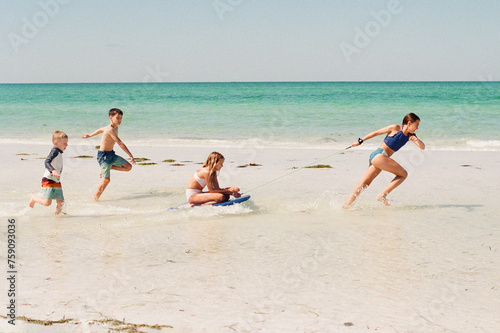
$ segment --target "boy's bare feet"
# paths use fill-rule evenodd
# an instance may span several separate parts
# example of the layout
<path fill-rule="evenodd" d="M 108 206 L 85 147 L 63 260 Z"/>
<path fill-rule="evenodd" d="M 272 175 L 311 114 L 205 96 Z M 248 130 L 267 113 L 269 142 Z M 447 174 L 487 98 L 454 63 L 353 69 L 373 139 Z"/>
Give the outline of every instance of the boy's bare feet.
<path fill-rule="evenodd" d="M 36 202 L 34 198 L 34 196 L 32 196 L 29 203 L 29 207 L 32 208 L 33 208 Z"/>
<path fill-rule="evenodd" d="M 55 213 L 57 215 L 61 214 L 61 211 L 64 215 L 66 213 L 62 212 L 64 205 L 64 201 L 62 200 L 57 199 L 57 201 Z"/>

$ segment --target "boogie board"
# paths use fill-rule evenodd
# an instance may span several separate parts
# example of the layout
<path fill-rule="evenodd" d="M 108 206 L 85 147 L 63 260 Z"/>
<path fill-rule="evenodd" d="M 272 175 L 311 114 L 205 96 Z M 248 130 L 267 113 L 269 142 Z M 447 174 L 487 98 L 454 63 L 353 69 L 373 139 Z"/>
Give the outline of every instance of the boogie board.
<path fill-rule="evenodd" d="M 213 206 L 228 206 L 233 205 L 239 203 L 241 203 L 250 199 L 250 195 L 246 195 L 239 198 L 235 198 L 235 199 L 220 203 L 216 204 L 211 205 Z M 191 206 L 187 203 L 183 203 L 177 207 L 173 207 L 169 208 L 169 210 L 173 210 L 181 208 L 191 208 Z M 193 207 L 197 207 L 199 206 L 195 206 Z"/>
<path fill-rule="evenodd" d="M 239 198 L 235 198 L 235 199 L 220 203 L 215 204 L 212 206 L 227 206 L 243 202 L 248 200 L 249 198 L 250 200 L 250 195 L 246 195 Z"/>

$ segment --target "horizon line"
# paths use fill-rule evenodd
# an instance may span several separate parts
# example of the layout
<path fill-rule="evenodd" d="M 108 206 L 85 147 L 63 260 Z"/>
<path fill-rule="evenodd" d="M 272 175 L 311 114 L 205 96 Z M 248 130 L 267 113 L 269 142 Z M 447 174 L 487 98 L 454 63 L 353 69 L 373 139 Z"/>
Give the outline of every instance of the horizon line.
<path fill-rule="evenodd" d="M 474 80 L 410 80 L 406 81 L 402 80 L 357 80 L 347 81 L 343 80 L 335 81 L 328 81 L 324 80 L 316 81 L 311 81 L 307 80 L 305 81 L 175 81 L 153 82 L 120 81 L 92 82 L 18 82 L 14 83 L 10 82 L 0 82 L 0 85 L 7 85 L 52 84 L 209 84 L 220 84 L 243 83 L 498 83 L 500 81 Z"/>

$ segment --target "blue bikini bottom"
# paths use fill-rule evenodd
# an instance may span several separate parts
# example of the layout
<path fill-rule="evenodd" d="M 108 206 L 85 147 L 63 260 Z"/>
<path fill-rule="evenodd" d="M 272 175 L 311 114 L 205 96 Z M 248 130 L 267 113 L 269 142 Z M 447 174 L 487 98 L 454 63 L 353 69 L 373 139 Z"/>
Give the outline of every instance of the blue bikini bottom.
<path fill-rule="evenodd" d="M 384 156 L 389 157 L 389 156 L 386 151 L 381 148 L 376 149 L 372 154 L 371 153 L 369 160 L 371 164 L 372 159 L 377 155 L 379 154 L 383 154 Z"/>

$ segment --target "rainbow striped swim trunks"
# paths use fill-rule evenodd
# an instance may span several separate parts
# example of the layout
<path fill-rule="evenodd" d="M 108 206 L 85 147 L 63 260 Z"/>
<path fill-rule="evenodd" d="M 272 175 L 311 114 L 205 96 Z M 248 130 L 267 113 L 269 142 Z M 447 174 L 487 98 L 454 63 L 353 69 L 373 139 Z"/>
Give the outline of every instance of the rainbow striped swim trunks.
<path fill-rule="evenodd" d="M 42 197 L 45 199 L 64 199 L 62 188 L 62 186 L 60 182 L 56 182 L 47 178 L 44 177 L 42 180 Z"/>

